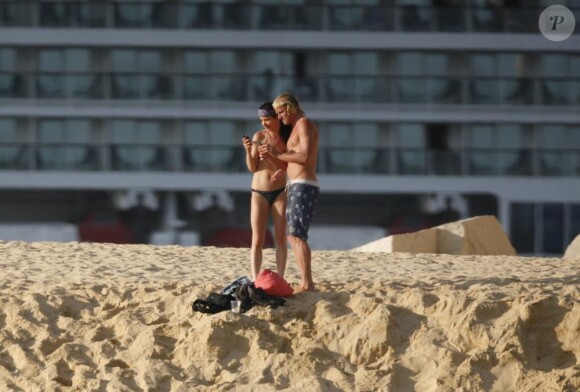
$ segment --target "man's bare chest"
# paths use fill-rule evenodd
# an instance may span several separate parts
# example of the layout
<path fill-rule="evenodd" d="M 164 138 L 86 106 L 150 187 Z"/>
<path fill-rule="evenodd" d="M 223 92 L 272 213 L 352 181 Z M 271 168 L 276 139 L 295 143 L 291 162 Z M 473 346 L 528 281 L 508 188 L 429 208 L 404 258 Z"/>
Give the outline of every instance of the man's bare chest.
<path fill-rule="evenodd" d="M 289 151 L 294 151 L 298 148 L 299 144 L 299 140 L 300 141 L 298 137 L 290 137 L 287 143 L 287 147 Z"/>

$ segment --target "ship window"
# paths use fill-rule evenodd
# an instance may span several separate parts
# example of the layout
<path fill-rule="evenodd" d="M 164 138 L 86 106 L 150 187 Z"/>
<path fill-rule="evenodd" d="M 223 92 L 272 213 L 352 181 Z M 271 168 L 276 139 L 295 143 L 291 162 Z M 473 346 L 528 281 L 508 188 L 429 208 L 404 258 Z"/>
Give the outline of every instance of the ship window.
<path fill-rule="evenodd" d="M 350 0 L 325 0 L 324 2 L 325 4 L 334 5 L 346 5 L 350 4 Z"/>
<path fill-rule="evenodd" d="M 327 158 L 327 168 L 330 173 L 351 172 L 353 171 L 354 154 L 352 148 L 353 140 L 353 136 L 350 130 L 349 124 L 345 123 L 328 123 L 328 129 L 332 130 L 332 135 L 329 140 L 327 140 L 329 148 Z"/>
<path fill-rule="evenodd" d="M 580 235 L 580 204 L 571 204 L 569 208 L 570 214 L 569 213 L 570 221 L 568 227 L 569 227 L 567 244 L 574 240 L 576 236 Z"/>
<path fill-rule="evenodd" d="M 501 143 L 506 149 L 515 148 L 515 149 L 523 147 L 523 136 L 522 131 L 520 126 L 516 125 L 498 125 L 499 138 L 503 141 Z"/>
<path fill-rule="evenodd" d="M 65 58 L 63 50 L 49 49 L 44 49 L 38 51 L 38 70 L 46 72 L 55 72 L 62 71 Z"/>
<path fill-rule="evenodd" d="M 376 172 L 377 168 L 375 167 L 380 151 L 377 147 L 379 146 L 379 141 L 377 124 L 373 123 L 359 123 L 354 125 L 352 143 L 355 148 L 355 154 L 354 161 L 357 172 Z"/>
<path fill-rule="evenodd" d="M 131 72 L 136 70 L 136 55 L 134 50 L 120 49 L 116 49 L 111 51 L 111 66 L 113 71 L 122 72 Z"/>
<path fill-rule="evenodd" d="M 190 73 L 207 73 L 209 68 L 208 66 L 209 62 L 209 55 L 207 52 L 197 51 L 189 51 L 185 53 L 184 60 L 184 71 Z"/>
<path fill-rule="evenodd" d="M 470 72 L 473 77 L 469 82 L 469 87 L 470 101 L 473 103 L 498 103 L 498 97 L 499 89 L 497 80 L 490 79 L 495 76 L 495 56 L 490 54 L 474 54 L 469 57 Z"/>
<path fill-rule="evenodd" d="M 405 124 L 399 124 L 395 127 L 396 131 L 397 144 L 398 148 L 397 153 L 397 170 L 399 174 L 426 174 L 426 142 L 424 134 L 424 128 L 422 124 L 407 123 Z"/>
<path fill-rule="evenodd" d="M 541 204 L 542 216 L 542 248 L 540 252 L 550 254 L 563 254 L 564 222 L 564 208 L 563 204 L 557 203 L 547 203 L 542 205 Z"/>
<path fill-rule="evenodd" d="M 72 120 L 67 120 L 66 126 L 67 132 L 67 141 L 74 143 L 91 143 L 91 123 L 89 120 L 77 119 Z"/>
<path fill-rule="evenodd" d="M 568 66 L 568 59 L 567 55 L 545 54 L 540 57 L 540 75 L 545 77 L 542 81 L 541 91 L 542 97 L 542 102 L 546 105 L 565 105 L 570 104 L 570 100 L 576 101 L 580 101 L 580 95 L 577 97 L 573 95 L 578 93 L 571 88 L 572 86 L 577 87 L 579 84 L 564 79 L 571 73 Z"/>
<path fill-rule="evenodd" d="M 162 52 L 155 50 L 147 50 L 139 51 L 127 49 L 115 49 L 111 51 L 111 66 L 113 71 L 120 72 L 145 72 L 154 73 L 162 71 Z"/>
<path fill-rule="evenodd" d="M 580 55 L 570 55 L 569 60 L 569 75 L 575 78 L 580 78 Z"/>
<path fill-rule="evenodd" d="M 230 121 L 213 121 L 211 124 L 211 130 L 208 134 L 209 142 L 212 145 L 237 145 L 240 138 L 237 134 L 237 130 L 234 122 Z"/>
<path fill-rule="evenodd" d="M 12 143 L 18 140 L 17 134 L 18 135 L 16 127 L 16 120 L 12 118 L 0 118 L 0 143 Z"/>
<path fill-rule="evenodd" d="M 351 64 L 351 58 L 350 54 L 344 53 L 329 53 L 327 56 L 328 61 L 327 65 L 327 69 L 329 74 L 338 75 L 349 75 L 352 73 Z"/>
<path fill-rule="evenodd" d="M 396 58 L 396 69 L 397 74 L 403 76 L 396 79 L 398 99 L 401 102 L 417 103 L 424 102 L 458 103 L 461 97 L 461 83 L 449 77 L 449 65 L 450 57 L 446 54 L 437 54 L 414 52 L 404 52 L 398 54 Z"/>
<path fill-rule="evenodd" d="M 111 123 L 111 141 L 116 144 L 130 144 L 137 141 L 133 137 L 135 122 L 131 120 L 113 120 Z"/>
<path fill-rule="evenodd" d="M 530 150 L 526 143 L 525 133 L 522 126 L 509 124 L 496 125 L 498 139 L 501 140 L 501 144 L 498 148 L 498 159 L 499 169 L 501 174 L 516 175 L 530 175 L 532 172 L 532 159 Z"/>
<path fill-rule="evenodd" d="M 253 56 L 253 68 L 257 73 L 272 72 L 277 75 L 282 74 L 289 74 L 292 70 L 292 56 L 290 53 L 275 51 L 256 51 Z"/>
<path fill-rule="evenodd" d="M 97 166 L 97 155 L 95 147 L 89 145 L 91 141 L 91 124 L 89 120 L 74 119 L 68 120 L 45 119 L 38 121 L 38 138 L 40 145 L 37 150 L 37 165 L 40 170 L 76 170 L 80 169 L 89 170 L 94 170 Z"/>
<path fill-rule="evenodd" d="M 498 76 L 509 77 L 513 77 L 520 76 L 523 71 L 522 56 L 517 54 L 513 54 L 501 54 L 497 55 L 497 72 Z"/>
<path fill-rule="evenodd" d="M 162 143 L 161 131 L 162 129 L 161 122 L 155 121 L 140 121 L 138 125 L 138 140 L 143 143 L 152 144 Z"/>
<path fill-rule="evenodd" d="M 531 203 L 512 203 L 510 210 L 510 231 L 512 243 L 518 254 L 531 254 L 535 253 L 536 235 L 535 237 L 536 227 L 536 222 L 535 205 Z"/>
<path fill-rule="evenodd" d="M 494 56 L 490 54 L 474 54 L 469 57 L 470 62 L 471 74 L 475 76 L 493 76 L 495 67 L 494 64 Z"/>
<path fill-rule="evenodd" d="M 111 151 L 112 166 L 114 170 L 166 170 L 168 166 L 166 151 L 162 145 L 163 141 L 162 134 L 162 122 L 150 120 L 141 121 L 123 120 L 113 120 L 111 123 L 111 140 L 113 143 Z"/>
<path fill-rule="evenodd" d="M 449 59 L 448 55 L 444 54 L 427 54 L 424 59 L 423 70 L 426 74 L 442 76 L 446 76 L 448 73 L 448 65 Z"/>
<path fill-rule="evenodd" d="M 143 72 L 162 72 L 162 55 L 161 51 L 145 50 L 147 51 L 140 51 L 138 55 L 138 62 L 139 70 Z"/>
<path fill-rule="evenodd" d="M 329 123 L 327 127 L 330 130 L 332 130 L 332 136 L 327 139 L 324 143 L 330 147 L 345 147 L 349 145 L 353 142 L 351 133 L 349 132 L 349 128 L 348 124 L 342 123 Z"/>
<path fill-rule="evenodd" d="M 333 5 L 375 5 L 379 3 L 379 0 L 324 0 L 324 4 Z"/>
<path fill-rule="evenodd" d="M 91 60 L 90 51 L 86 49 L 74 48 L 76 49 L 68 49 L 66 52 L 66 70 L 71 71 L 83 72 L 91 69 Z"/>
<path fill-rule="evenodd" d="M 433 17 L 432 9 L 430 7 L 431 0 L 398 0 L 397 3 L 400 10 L 400 23 L 404 31 L 426 31 L 430 30 Z"/>
<path fill-rule="evenodd" d="M 13 48 L 0 48 L 0 71 L 11 71 L 16 70 L 16 50 Z"/>
<path fill-rule="evenodd" d="M 321 129 L 329 129 L 331 134 L 325 133 L 320 134 L 324 137 L 323 144 L 327 146 L 326 163 L 327 170 L 332 173 L 348 173 L 377 172 L 378 168 L 376 165 L 378 152 L 377 147 L 379 143 L 377 125 L 373 123 L 360 123 L 356 124 L 340 123 L 330 123 L 325 125 Z"/>
<path fill-rule="evenodd" d="M 0 74 L 0 97 L 22 97 L 26 96 L 26 82 L 23 76 L 15 73 L 10 74 L 8 73 Z"/>
<path fill-rule="evenodd" d="M 467 160 L 468 158 L 468 172 L 477 175 L 489 175 L 497 173 L 497 159 L 495 151 L 495 131 L 492 125 L 483 125 L 471 125 L 469 129 L 467 141 L 468 149 Z"/>
<path fill-rule="evenodd" d="M 75 71 L 85 71 L 91 69 L 91 65 L 92 61 L 91 56 L 91 52 L 89 49 L 77 48 L 73 48 L 69 49 L 42 49 L 38 51 L 38 70 L 46 72 Z"/>
<path fill-rule="evenodd" d="M 426 148 L 422 124 L 407 123 L 405 124 L 399 124 L 396 126 L 397 132 L 397 136 L 398 146 L 404 148 Z"/>
<path fill-rule="evenodd" d="M 573 149 L 578 150 L 580 150 L 580 126 L 573 126 L 575 127 L 570 127 L 570 142 L 569 146 Z"/>
<path fill-rule="evenodd" d="M 152 15 L 152 4 L 135 4 L 114 2 L 114 23 L 115 27 L 128 28 L 138 28 L 147 26 L 149 21 L 148 15 Z"/>
<path fill-rule="evenodd" d="M 377 53 L 369 52 L 358 52 L 353 54 L 341 52 L 327 53 L 327 73 L 335 75 L 375 75 L 379 73 L 379 59 Z"/>
<path fill-rule="evenodd" d="M 362 27 L 366 29 L 364 17 L 364 8 L 358 7 L 345 7 L 342 5 L 348 5 L 349 2 L 342 2 L 342 4 L 337 3 L 338 7 L 328 7 L 330 26 L 331 30 L 344 30 L 348 31 L 357 30 Z"/>
<path fill-rule="evenodd" d="M 569 66 L 569 74 L 571 78 L 575 78 L 569 82 L 570 86 L 570 90 L 572 94 L 571 98 L 573 103 L 580 106 L 580 56 L 571 56 Z M 578 17 L 580 20 L 580 15 Z"/>
<path fill-rule="evenodd" d="M 378 146 L 379 142 L 378 131 L 376 123 L 359 123 L 354 125 L 353 142 L 354 146 L 361 147 L 374 147 Z"/>
<path fill-rule="evenodd" d="M 86 49 L 68 49 L 64 50 L 54 49 L 47 49 L 38 51 L 38 68 L 40 72 L 37 78 L 36 89 L 37 98 L 102 98 L 102 83 L 98 75 L 94 74 L 88 74 L 92 66 L 91 51 Z"/>
<path fill-rule="evenodd" d="M 579 205 L 571 204 L 568 209 L 564 204 L 558 203 L 545 203 L 541 204 L 525 203 L 513 203 L 510 207 L 510 228 L 511 240 L 518 254 L 531 254 L 535 253 L 552 254 L 562 254 L 564 249 L 564 242 L 573 238 L 580 228 L 580 212 Z M 570 231 L 566 233 L 564 231 L 566 226 L 570 227 Z M 569 225 L 564 224 L 565 219 L 569 219 Z M 570 211 L 566 215 L 565 211 Z"/>
<path fill-rule="evenodd" d="M 238 56 L 236 52 L 232 51 L 220 50 L 218 51 L 212 51 L 210 54 L 210 68 L 212 72 L 219 73 L 240 73 L 244 72 L 244 68 L 243 63 L 241 60 L 241 56 Z"/>
<path fill-rule="evenodd" d="M 360 52 L 353 55 L 353 60 L 354 73 L 357 75 L 376 75 L 379 73 L 378 60 L 378 54 L 371 52 Z"/>
<path fill-rule="evenodd" d="M 533 84 L 530 75 L 532 75 L 532 65 L 526 65 L 534 62 L 530 59 L 526 60 L 524 54 L 518 53 L 510 54 L 476 54 L 469 56 L 470 71 L 473 77 L 469 82 L 469 91 L 471 103 L 488 103 L 495 104 L 499 103 L 522 104 L 531 104 L 534 97 Z"/>
<path fill-rule="evenodd" d="M 549 150 L 554 149 L 565 149 L 568 144 L 566 139 L 567 131 L 566 127 L 561 125 L 543 125 L 540 129 L 540 138 L 538 147 Z"/>
<path fill-rule="evenodd" d="M 567 76 L 568 72 L 567 66 L 566 62 L 567 58 L 565 55 L 553 54 L 545 54 L 540 56 L 540 71 L 542 76 L 553 77 L 558 77 Z"/>
<path fill-rule="evenodd" d="M 196 122 L 190 121 L 185 124 L 184 137 L 183 135 L 185 145 L 204 145 L 206 142 L 205 138 L 205 134 L 207 131 L 207 125 L 205 122 L 195 121 Z"/>
<path fill-rule="evenodd" d="M 430 0 L 397 0 L 397 4 L 400 6 L 428 6 L 430 2 Z"/>
<path fill-rule="evenodd" d="M 494 141 L 494 128 L 490 125 L 472 125 L 470 129 L 469 136 L 469 146 L 473 148 L 482 149 L 493 149 L 495 144 Z"/>
<path fill-rule="evenodd" d="M 278 94 L 284 91 L 292 91 L 295 83 L 300 77 L 302 82 L 306 82 L 305 73 L 293 72 L 297 79 L 292 78 L 294 61 L 293 59 L 296 54 L 276 51 L 256 51 L 252 57 L 253 63 L 252 68 L 256 74 L 253 76 L 251 88 L 256 99 L 264 101 L 271 100 Z"/>
<path fill-rule="evenodd" d="M 415 76 L 413 77 L 400 77 L 396 79 L 398 102 L 425 102 L 426 98 L 424 85 L 421 78 L 416 76 L 422 74 L 421 58 L 422 58 L 420 53 L 407 52 L 398 54 L 396 58 L 396 74 L 404 76 Z"/>
<path fill-rule="evenodd" d="M 17 143 L 26 139 L 26 133 L 19 133 L 17 129 L 17 120 L 13 118 L 0 118 L 0 168 L 9 169 L 16 169 L 25 168 L 27 165 L 27 149 L 25 144 L 19 144 Z"/>
<path fill-rule="evenodd" d="M 236 122 L 230 121 L 220 121 L 206 122 L 192 121 L 185 124 L 183 137 L 185 142 L 184 153 L 184 160 L 183 164 L 185 168 L 196 171 L 220 171 L 229 170 L 238 164 L 236 156 L 234 154 L 238 146 L 241 134 Z"/>
<path fill-rule="evenodd" d="M 42 120 L 38 122 L 38 127 L 39 133 L 38 138 L 41 143 L 61 143 L 66 139 L 65 136 L 64 120 Z"/>
<path fill-rule="evenodd" d="M 354 99 L 353 94 L 354 88 L 351 63 L 352 57 L 350 54 L 342 52 L 327 53 L 326 64 L 327 74 L 329 75 L 326 80 L 326 90 L 328 100 L 332 102 L 352 102 Z"/>
<path fill-rule="evenodd" d="M 91 143 L 91 124 L 89 120 L 80 119 L 60 120 L 48 119 L 38 120 L 38 140 L 42 143 Z"/>
<path fill-rule="evenodd" d="M 421 75 L 423 72 L 422 63 L 421 65 L 422 57 L 421 53 L 411 52 L 405 52 L 399 53 L 396 57 L 396 66 L 397 74 L 402 75 Z"/>
<path fill-rule="evenodd" d="M 120 144 L 158 144 L 162 142 L 161 132 L 162 126 L 160 121 L 144 121 L 122 120 L 112 120 L 112 130 L 111 139 L 113 143 Z"/>
<path fill-rule="evenodd" d="M 15 2 L 2 1 L 0 4 L 0 23 L 4 26 L 32 26 L 32 21 L 33 13 L 30 12 L 31 5 L 26 2 Z"/>
<path fill-rule="evenodd" d="M 562 150 L 566 149 L 568 145 L 567 138 L 567 130 L 565 126 L 559 125 L 543 125 L 539 130 L 538 161 L 540 174 L 545 175 L 560 175 L 569 173 L 570 166 L 567 160 L 568 156 L 567 152 Z"/>

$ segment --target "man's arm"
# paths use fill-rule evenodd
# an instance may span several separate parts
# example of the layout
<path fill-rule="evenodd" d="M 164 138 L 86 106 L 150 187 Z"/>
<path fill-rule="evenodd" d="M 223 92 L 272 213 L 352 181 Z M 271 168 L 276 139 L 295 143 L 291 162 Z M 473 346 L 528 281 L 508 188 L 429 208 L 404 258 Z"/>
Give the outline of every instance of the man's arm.
<path fill-rule="evenodd" d="M 270 155 L 270 156 L 264 158 L 271 162 L 281 170 L 286 171 L 287 169 L 288 162 L 278 159 L 271 154 Z"/>
<path fill-rule="evenodd" d="M 278 179 L 283 175 L 284 175 L 287 170 L 288 162 L 283 161 L 275 158 L 272 154 L 268 155 L 270 156 L 263 158 L 266 159 L 273 164 L 278 168 L 270 178 L 271 181 L 275 181 Z"/>
<path fill-rule="evenodd" d="M 312 149 L 312 140 L 309 129 L 310 123 L 307 121 L 303 121 L 296 125 L 293 131 L 297 133 L 298 143 L 292 150 L 287 150 L 286 152 L 274 155 L 271 150 L 260 148 L 260 153 L 265 157 L 269 159 L 274 158 L 272 159 L 287 163 L 291 163 L 306 164 L 309 160 Z"/>

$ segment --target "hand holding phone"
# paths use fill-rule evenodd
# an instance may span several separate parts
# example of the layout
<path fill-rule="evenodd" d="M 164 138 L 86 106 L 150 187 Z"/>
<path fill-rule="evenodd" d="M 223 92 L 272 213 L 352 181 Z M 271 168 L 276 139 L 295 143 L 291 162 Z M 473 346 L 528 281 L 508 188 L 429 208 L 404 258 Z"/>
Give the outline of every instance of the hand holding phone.
<path fill-rule="evenodd" d="M 252 142 L 247 134 L 244 134 L 242 137 L 242 142 L 244 146 L 245 149 L 249 150 L 251 146 Z"/>
<path fill-rule="evenodd" d="M 242 139 L 245 145 L 245 141 L 246 139 L 249 143 L 254 144 L 258 146 L 262 145 L 263 144 L 259 141 L 254 141 L 250 140 L 250 137 L 246 134 L 242 136 Z"/>

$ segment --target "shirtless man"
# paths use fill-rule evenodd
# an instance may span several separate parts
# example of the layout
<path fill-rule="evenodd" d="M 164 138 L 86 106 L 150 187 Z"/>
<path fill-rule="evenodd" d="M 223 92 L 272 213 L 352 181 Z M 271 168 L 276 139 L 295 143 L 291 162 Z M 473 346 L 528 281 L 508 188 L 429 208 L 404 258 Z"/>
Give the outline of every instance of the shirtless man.
<path fill-rule="evenodd" d="M 319 192 L 319 185 L 315 171 L 317 166 L 318 144 L 318 129 L 314 122 L 306 117 L 297 99 L 289 93 L 283 93 L 275 99 L 273 106 L 279 118 L 283 124 L 292 125 L 293 128 L 287 143 L 286 152 L 278 153 L 268 146 L 260 146 L 259 151 L 262 157 L 287 162 L 287 175 L 289 180 L 287 188 L 287 202 L 286 215 L 288 239 L 290 243 L 302 276 L 301 284 L 294 291 L 311 291 L 315 289 L 311 269 L 311 250 L 307 242 L 309 227 L 318 202 Z"/>

